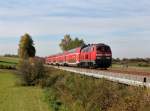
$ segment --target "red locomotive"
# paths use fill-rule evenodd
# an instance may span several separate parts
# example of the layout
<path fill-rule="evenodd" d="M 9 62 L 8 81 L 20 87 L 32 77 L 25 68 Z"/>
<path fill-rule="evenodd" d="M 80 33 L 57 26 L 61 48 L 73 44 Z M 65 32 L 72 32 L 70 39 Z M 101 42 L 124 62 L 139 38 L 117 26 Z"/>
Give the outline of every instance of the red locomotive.
<path fill-rule="evenodd" d="M 111 66 L 112 60 L 112 54 L 111 50 L 109 46 L 104 44 L 91 44 L 87 45 L 73 49 L 72 50 L 66 51 L 63 53 L 58 54 L 50 56 L 46 58 L 46 64 L 57 65 L 71 66 L 86 67 L 90 67 L 103 68 L 107 68 Z"/>

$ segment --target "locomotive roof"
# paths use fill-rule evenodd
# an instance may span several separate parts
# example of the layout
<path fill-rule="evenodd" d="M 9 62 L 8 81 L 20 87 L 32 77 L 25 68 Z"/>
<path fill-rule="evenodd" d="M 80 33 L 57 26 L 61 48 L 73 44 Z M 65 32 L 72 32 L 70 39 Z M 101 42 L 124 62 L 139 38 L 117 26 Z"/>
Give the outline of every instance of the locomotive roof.
<path fill-rule="evenodd" d="M 103 43 L 99 43 L 97 44 L 90 44 L 79 47 L 82 49 L 86 47 L 93 46 L 93 45 L 98 46 L 109 46 Z"/>

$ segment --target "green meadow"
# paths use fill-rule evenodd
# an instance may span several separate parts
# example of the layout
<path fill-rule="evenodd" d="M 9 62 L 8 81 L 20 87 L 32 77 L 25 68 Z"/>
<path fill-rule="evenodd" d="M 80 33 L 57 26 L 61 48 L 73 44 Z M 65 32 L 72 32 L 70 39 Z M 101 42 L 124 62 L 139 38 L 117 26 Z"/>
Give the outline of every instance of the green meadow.
<path fill-rule="evenodd" d="M 0 65 L 16 65 L 19 61 L 19 59 L 14 57 L 6 57 L 0 56 Z"/>
<path fill-rule="evenodd" d="M 0 70 L 0 111 L 50 111 L 48 106 L 46 102 L 44 100 L 44 94 L 42 89 L 37 87 L 24 87 L 16 84 L 20 79 L 14 73 L 14 72 L 6 70 Z M 14 59 L 14 61 L 18 61 L 16 60 Z"/>

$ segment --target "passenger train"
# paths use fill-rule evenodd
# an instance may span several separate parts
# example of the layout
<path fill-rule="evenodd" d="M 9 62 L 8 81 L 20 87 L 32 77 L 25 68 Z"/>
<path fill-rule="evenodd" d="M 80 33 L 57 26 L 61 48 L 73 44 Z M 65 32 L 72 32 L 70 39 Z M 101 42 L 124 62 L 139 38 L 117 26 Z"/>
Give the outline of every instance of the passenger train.
<path fill-rule="evenodd" d="M 112 62 L 112 53 L 111 49 L 108 45 L 99 43 L 100 44 L 93 44 L 85 45 L 81 47 L 78 47 L 74 49 L 67 51 L 65 51 L 62 53 L 57 54 L 46 57 L 46 62 L 45 60 L 46 64 L 56 65 L 69 66 L 86 67 L 100 68 L 104 68 L 106 69 L 111 66 Z"/>

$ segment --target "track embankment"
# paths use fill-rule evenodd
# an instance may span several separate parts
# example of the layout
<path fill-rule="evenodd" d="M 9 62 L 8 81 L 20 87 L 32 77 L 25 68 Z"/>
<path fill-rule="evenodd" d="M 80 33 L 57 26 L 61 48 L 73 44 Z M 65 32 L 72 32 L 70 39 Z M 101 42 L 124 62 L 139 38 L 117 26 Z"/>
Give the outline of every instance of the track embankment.
<path fill-rule="evenodd" d="M 150 89 L 150 77 L 149 75 L 141 74 L 142 75 L 138 74 L 129 72 L 131 73 L 120 72 L 122 71 L 119 72 L 110 70 L 106 70 L 92 69 L 79 68 L 73 67 L 66 67 L 58 66 L 60 67 L 56 66 L 48 66 L 46 67 L 52 67 L 57 68 L 59 69 L 68 71 L 84 75 L 93 77 L 98 78 L 104 78 L 108 80 L 124 84 L 135 86 L 142 86 L 149 87 Z"/>

